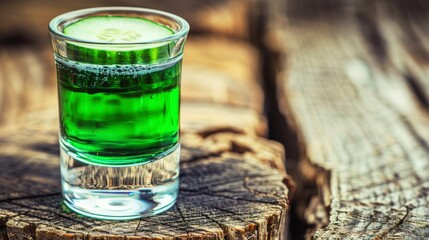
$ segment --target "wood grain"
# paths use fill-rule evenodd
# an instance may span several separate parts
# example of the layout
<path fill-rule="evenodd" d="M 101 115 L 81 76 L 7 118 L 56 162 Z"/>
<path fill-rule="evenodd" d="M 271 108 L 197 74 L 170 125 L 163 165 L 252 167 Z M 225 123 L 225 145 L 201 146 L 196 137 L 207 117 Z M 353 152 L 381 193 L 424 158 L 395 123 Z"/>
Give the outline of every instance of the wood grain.
<path fill-rule="evenodd" d="M 82 217 L 67 210 L 61 203 L 57 135 L 57 112 L 51 108 L 38 112 L 37 116 L 29 116 L 28 123 L 18 130 L 0 133 L 0 163 L 2 167 L 0 186 L 0 234 L 9 237 L 4 239 L 126 239 L 192 239 L 277 239 L 281 236 L 288 206 L 288 187 L 284 184 L 287 180 L 283 164 L 283 148 L 277 143 L 244 135 L 219 131 L 204 136 L 184 132 L 182 139 L 183 152 L 181 158 L 180 195 L 176 205 L 164 214 L 140 220 L 116 222 L 96 220 Z"/>
<path fill-rule="evenodd" d="M 429 237 L 429 210 L 428 206 L 429 166 L 429 119 L 426 111 L 421 108 L 416 96 L 401 73 L 396 69 L 390 60 L 379 62 L 379 52 L 374 51 L 374 40 L 368 32 L 368 25 L 364 25 L 354 14 L 344 18 L 325 18 L 313 19 L 290 18 L 287 25 L 279 26 L 283 30 L 279 31 L 283 50 L 283 69 L 278 78 L 279 94 L 283 113 L 293 119 L 295 128 L 299 135 L 305 157 L 314 165 L 326 170 L 329 174 L 317 182 L 320 188 L 319 199 L 314 205 L 325 207 L 328 211 L 330 221 L 327 226 L 314 222 L 319 228 L 311 237 L 318 239 L 425 239 Z M 312 214 L 318 213 L 317 206 Z"/>

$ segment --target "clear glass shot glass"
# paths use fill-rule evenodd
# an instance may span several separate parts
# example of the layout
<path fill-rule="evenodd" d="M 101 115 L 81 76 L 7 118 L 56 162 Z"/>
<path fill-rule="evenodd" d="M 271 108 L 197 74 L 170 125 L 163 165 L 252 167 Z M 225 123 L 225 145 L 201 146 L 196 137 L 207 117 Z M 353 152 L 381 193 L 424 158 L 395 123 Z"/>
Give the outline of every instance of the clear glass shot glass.
<path fill-rule="evenodd" d="M 160 213 L 171 207 L 177 200 L 180 150 L 179 136 L 180 128 L 180 84 L 182 57 L 189 26 L 185 20 L 173 14 L 149 9 L 125 7 L 105 7 L 79 10 L 63 14 L 53 19 L 49 25 L 53 47 L 57 72 L 60 126 L 60 157 L 62 181 L 62 191 L 65 204 L 75 212 L 94 218 L 118 220 L 133 219 Z M 171 31 L 171 35 L 145 41 L 138 41 L 139 34 L 113 24 L 111 28 L 93 28 L 88 31 L 91 37 L 70 37 L 64 29 L 78 22 L 85 28 L 85 20 L 95 16 L 108 16 L 112 18 L 143 18 L 166 30 Z M 119 37 L 125 39 L 124 43 L 111 40 Z"/>

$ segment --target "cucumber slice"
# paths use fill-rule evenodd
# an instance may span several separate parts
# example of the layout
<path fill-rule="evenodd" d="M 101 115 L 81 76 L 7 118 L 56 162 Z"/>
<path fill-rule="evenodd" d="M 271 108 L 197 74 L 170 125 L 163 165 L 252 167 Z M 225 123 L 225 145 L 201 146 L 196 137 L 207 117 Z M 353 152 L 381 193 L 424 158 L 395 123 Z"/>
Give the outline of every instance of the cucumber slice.
<path fill-rule="evenodd" d="M 143 42 L 151 41 L 168 37 L 174 33 L 172 30 L 164 26 L 149 20 L 143 18 L 116 16 L 94 16 L 82 19 L 69 25 L 64 28 L 64 34 L 71 37 L 88 41 L 110 43 L 120 43 Z"/>
<path fill-rule="evenodd" d="M 94 16 L 82 19 L 67 26 L 63 30 L 64 34 L 75 39 L 91 42 L 96 42 L 101 44 L 81 43 L 69 42 L 67 45 L 67 54 L 70 59 L 83 62 L 101 64 L 121 64 L 144 63 L 151 63 L 166 60 L 169 58 L 170 49 L 174 43 L 170 44 L 164 43 L 144 44 L 136 44 L 134 43 L 154 41 L 168 37 L 174 33 L 170 28 L 144 18 L 116 16 Z"/>

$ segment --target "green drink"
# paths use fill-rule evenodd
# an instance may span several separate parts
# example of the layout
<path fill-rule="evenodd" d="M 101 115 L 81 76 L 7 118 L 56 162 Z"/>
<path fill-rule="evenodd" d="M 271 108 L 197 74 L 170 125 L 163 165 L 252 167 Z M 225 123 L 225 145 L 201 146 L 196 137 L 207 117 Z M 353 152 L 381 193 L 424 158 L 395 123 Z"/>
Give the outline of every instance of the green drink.
<path fill-rule="evenodd" d="M 152 160 L 176 147 L 179 137 L 179 126 L 180 78 L 181 61 L 168 63 L 164 66 L 147 67 L 139 65 L 106 65 L 84 64 L 76 62 L 62 60 L 57 57 L 57 70 L 59 85 L 60 116 L 62 144 L 71 149 L 83 160 L 98 164 L 116 165 L 125 164 L 133 164 Z"/>
<path fill-rule="evenodd" d="M 50 26 L 53 37 L 57 73 L 60 117 L 60 138 L 64 201 L 71 209 L 88 216 L 107 219 L 128 219 L 151 215 L 164 211 L 173 204 L 177 197 L 178 181 L 180 107 L 180 82 L 183 47 L 188 27 L 185 21 L 177 16 L 153 10 L 133 8 L 99 8 L 72 12 L 58 17 L 52 21 Z"/>

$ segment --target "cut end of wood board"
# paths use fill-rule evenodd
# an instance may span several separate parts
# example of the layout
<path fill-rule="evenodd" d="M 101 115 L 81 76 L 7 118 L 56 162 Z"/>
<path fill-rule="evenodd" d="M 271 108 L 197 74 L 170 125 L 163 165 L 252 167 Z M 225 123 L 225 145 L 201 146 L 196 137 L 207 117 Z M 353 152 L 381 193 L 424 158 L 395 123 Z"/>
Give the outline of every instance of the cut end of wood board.
<path fill-rule="evenodd" d="M 58 156 L 56 152 L 48 150 L 58 148 L 56 129 L 56 111 L 50 111 L 51 116 L 43 115 L 45 125 L 28 124 L 12 135 L 5 133 L 0 135 L 0 140 L 5 148 L 0 148 L 0 161 L 7 171 L 2 174 L 0 184 L 0 233 L 12 239 L 73 239 L 77 238 L 130 239 L 235 239 L 240 238 L 277 239 L 281 233 L 289 205 L 288 198 L 289 190 L 285 183 L 286 174 L 283 166 L 284 155 L 283 148 L 278 144 L 271 141 L 232 132 L 215 131 L 210 133 L 200 134 L 186 132 L 182 134 L 182 145 L 180 187 L 180 193 L 176 205 L 163 214 L 140 220 L 118 222 L 97 220 L 83 217 L 71 212 L 61 204 L 61 188 L 59 182 Z M 33 177 L 28 178 L 28 173 L 33 173 Z M 35 136 L 29 139 L 28 135 Z"/>

